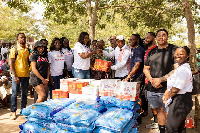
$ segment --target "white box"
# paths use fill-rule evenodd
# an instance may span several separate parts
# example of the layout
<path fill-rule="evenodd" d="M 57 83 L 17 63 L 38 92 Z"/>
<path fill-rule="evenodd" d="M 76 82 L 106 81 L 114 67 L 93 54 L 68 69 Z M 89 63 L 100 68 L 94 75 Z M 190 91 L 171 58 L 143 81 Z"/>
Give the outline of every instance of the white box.
<path fill-rule="evenodd" d="M 78 79 L 78 81 L 83 82 L 88 82 L 90 84 L 92 84 L 90 83 L 96 79 Z"/>
<path fill-rule="evenodd" d="M 89 95 L 79 94 L 75 94 L 69 93 L 69 99 L 75 99 L 77 101 L 86 101 L 84 100 L 88 101 L 86 100 L 91 100 L 95 101 L 98 97 L 99 96 Z"/>
<path fill-rule="evenodd" d="M 140 90 L 140 83 L 136 82 L 126 82 L 120 81 L 122 82 L 118 82 L 116 92 L 116 98 L 121 99 L 129 100 L 131 101 L 135 101 L 139 98 Z"/>
<path fill-rule="evenodd" d="M 101 84 L 99 90 L 99 95 L 102 96 L 115 96 L 115 91 L 117 88 L 117 83 L 120 82 L 120 79 L 102 79 Z"/>
<path fill-rule="evenodd" d="M 90 95 L 97 96 L 99 95 L 99 86 L 89 85 L 85 87 L 82 87 L 82 94 L 86 95 Z"/>

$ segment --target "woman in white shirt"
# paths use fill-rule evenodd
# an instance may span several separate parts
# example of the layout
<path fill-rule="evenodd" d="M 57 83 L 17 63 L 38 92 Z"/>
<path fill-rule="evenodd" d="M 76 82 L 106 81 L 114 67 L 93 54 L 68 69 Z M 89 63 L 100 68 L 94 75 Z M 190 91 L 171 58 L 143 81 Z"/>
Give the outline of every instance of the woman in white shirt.
<path fill-rule="evenodd" d="M 101 50 L 94 50 L 91 52 L 89 48 L 87 46 L 89 43 L 89 34 L 86 32 L 82 32 L 79 37 L 78 42 L 75 44 L 74 49 L 74 62 L 72 66 L 73 66 L 73 73 L 75 78 L 84 79 L 90 79 L 90 58 L 91 56 Z"/>
<path fill-rule="evenodd" d="M 72 49 L 69 47 L 69 41 L 66 37 L 62 37 L 60 40 L 62 49 L 63 54 L 64 52 L 65 62 L 67 67 L 68 75 L 63 75 L 63 77 L 69 76 L 67 77 L 72 78 L 74 77 L 72 73 L 72 65 L 74 61 L 74 57 Z"/>
<path fill-rule="evenodd" d="M 169 104 L 169 108 L 166 127 L 167 129 L 167 133 L 184 133 L 186 132 L 185 125 L 186 116 L 189 114 L 192 109 L 193 104 L 192 100 L 192 96 L 191 93 L 193 88 L 192 81 L 193 78 L 190 66 L 188 62 L 190 50 L 187 46 L 184 46 L 179 48 L 175 51 L 174 58 L 176 62 L 177 64 L 178 62 L 178 67 L 175 71 L 167 80 L 167 89 L 163 97 L 163 101 L 165 105 Z M 170 104 L 168 102 L 171 97 L 172 101 Z"/>
<path fill-rule="evenodd" d="M 60 43 L 60 39 L 58 38 L 54 38 L 52 41 L 50 48 L 50 52 L 48 53 L 48 57 L 50 68 L 50 78 L 49 95 L 50 97 L 48 98 L 52 99 L 52 90 L 59 89 L 60 87 L 60 79 L 64 78 L 63 77 L 64 64 L 65 60 L 62 50 L 61 44 Z"/>

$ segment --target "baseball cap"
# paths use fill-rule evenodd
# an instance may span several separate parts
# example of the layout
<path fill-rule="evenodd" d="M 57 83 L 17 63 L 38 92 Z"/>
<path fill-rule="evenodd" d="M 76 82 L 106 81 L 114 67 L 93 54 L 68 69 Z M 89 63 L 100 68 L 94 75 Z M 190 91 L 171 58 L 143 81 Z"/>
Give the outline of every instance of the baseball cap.
<path fill-rule="evenodd" d="M 119 35 L 119 37 L 118 35 L 116 39 L 119 40 L 125 40 L 125 37 L 123 35 Z"/>
<path fill-rule="evenodd" d="M 39 47 L 40 46 L 46 47 L 45 46 L 45 44 L 41 41 L 37 41 L 35 44 L 35 48 Z"/>

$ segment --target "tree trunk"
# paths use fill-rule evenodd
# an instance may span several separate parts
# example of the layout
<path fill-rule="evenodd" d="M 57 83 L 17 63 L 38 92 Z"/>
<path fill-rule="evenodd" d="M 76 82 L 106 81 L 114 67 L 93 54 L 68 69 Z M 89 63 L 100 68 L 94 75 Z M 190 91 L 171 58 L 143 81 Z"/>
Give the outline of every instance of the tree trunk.
<path fill-rule="evenodd" d="M 190 49 L 190 61 L 189 61 L 191 68 L 193 74 L 198 72 L 197 65 L 196 52 L 195 37 L 194 21 L 193 21 L 191 9 L 189 4 L 188 0 L 182 0 L 183 10 L 184 8 L 184 13 L 186 18 L 188 31 L 188 39 L 189 45 L 188 45 Z"/>
<path fill-rule="evenodd" d="M 90 28 L 90 36 L 91 40 L 94 40 L 95 36 L 95 27 L 97 23 L 97 14 L 98 4 L 98 0 L 95 0 L 95 4 L 93 12 L 93 13 L 92 15 L 91 1 L 92 0 L 87 0 L 87 9 L 89 22 Z"/>

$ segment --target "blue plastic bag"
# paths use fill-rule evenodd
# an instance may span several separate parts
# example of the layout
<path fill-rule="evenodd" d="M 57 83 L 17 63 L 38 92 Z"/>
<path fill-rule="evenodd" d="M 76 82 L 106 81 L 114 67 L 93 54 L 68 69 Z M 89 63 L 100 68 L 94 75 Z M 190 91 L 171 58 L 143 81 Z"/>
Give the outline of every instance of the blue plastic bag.
<path fill-rule="evenodd" d="M 118 100 L 114 97 L 110 96 L 101 96 L 100 99 L 99 103 L 106 106 L 107 107 L 116 107 L 116 100 Z"/>
<path fill-rule="evenodd" d="M 93 131 L 95 127 L 94 123 L 93 123 L 88 126 L 82 126 L 72 125 L 61 123 L 57 123 L 57 127 L 64 130 L 74 132 L 78 132 L 83 133 L 92 132 Z"/>
<path fill-rule="evenodd" d="M 56 133 L 73 133 L 75 132 L 68 131 L 64 129 L 59 129 L 59 131 L 58 129 Z"/>
<path fill-rule="evenodd" d="M 106 128 L 99 127 L 95 128 L 96 129 L 92 132 L 95 133 L 129 133 L 129 132 L 135 124 L 136 121 L 133 119 L 131 120 L 130 120 L 126 126 L 125 125 L 124 129 L 121 130 L 123 131 L 117 131 Z"/>
<path fill-rule="evenodd" d="M 97 126 L 106 128 L 117 131 L 122 131 L 122 130 L 127 124 L 131 119 L 133 116 L 133 112 L 131 110 L 115 108 L 110 108 L 109 110 L 102 115 L 95 121 L 95 125 Z"/>
<path fill-rule="evenodd" d="M 75 109 L 79 108 L 88 109 L 94 110 L 99 112 L 102 113 L 108 110 L 107 109 L 105 106 L 104 106 L 95 101 L 81 101 L 73 103 L 66 108 L 71 109 Z"/>
<path fill-rule="evenodd" d="M 128 133 L 138 133 L 138 128 L 132 128 L 130 132 Z"/>
<path fill-rule="evenodd" d="M 55 123 L 51 123 L 45 122 L 47 123 L 42 123 L 38 124 L 27 121 L 26 123 L 22 124 L 20 129 L 22 130 L 22 133 L 55 133 L 57 131 L 57 127 Z"/>
<path fill-rule="evenodd" d="M 62 110 L 54 115 L 53 120 L 58 123 L 63 123 L 73 125 L 84 126 L 88 126 L 97 119 L 97 118 L 100 114 L 99 112 L 89 109 L 81 109 L 83 108 L 71 109 L 66 108 Z"/>
<path fill-rule="evenodd" d="M 116 99 L 116 106 L 120 108 L 123 108 L 133 110 L 136 105 L 137 105 L 138 101 L 137 99 L 137 101 L 133 101 L 125 100 Z"/>
<path fill-rule="evenodd" d="M 47 119 L 47 120 L 52 118 L 52 116 L 58 112 L 63 109 L 67 106 L 76 101 L 72 99 L 63 98 L 61 99 L 54 99 L 44 102 L 40 103 L 36 103 L 26 108 L 21 111 L 21 114 L 24 115 L 41 119 Z"/>

